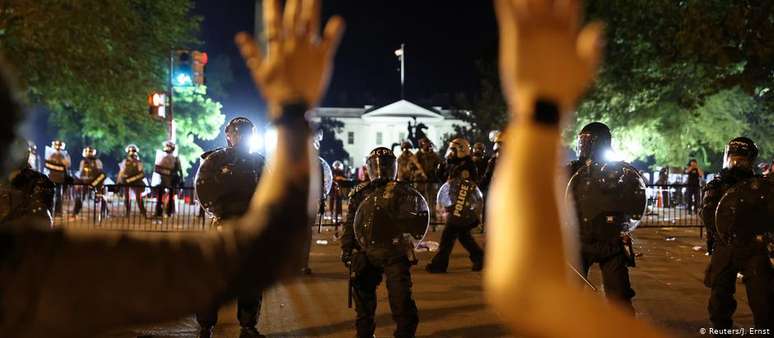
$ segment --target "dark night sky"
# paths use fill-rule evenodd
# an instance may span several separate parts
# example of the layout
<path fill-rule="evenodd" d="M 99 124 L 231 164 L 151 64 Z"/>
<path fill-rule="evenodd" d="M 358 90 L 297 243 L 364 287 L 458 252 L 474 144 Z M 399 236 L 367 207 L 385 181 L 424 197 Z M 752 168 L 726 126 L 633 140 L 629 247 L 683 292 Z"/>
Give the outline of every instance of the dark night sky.
<path fill-rule="evenodd" d="M 453 93 L 476 91 L 479 83 L 475 62 L 482 59 L 493 60 L 496 52 L 497 28 L 491 1 L 459 1 L 399 0 L 385 1 L 323 0 L 323 17 L 338 14 L 345 18 L 347 29 L 335 61 L 335 69 L 328 94 L 322 106 L 356 106 L 386 104 L 400 98 L 399 62 L 392 52 L 406 42 L 406 98 L 421 104 L 448 106 Z M 204 17 L 201 38 L 205 44 L 203 48 L 212 58 L 224 53 L 231 59 L 236 82 L 228 88 L 230 97 L 224 101 L 224 111 L 229 118 L 239 113 L 258 117 L 263 108 L 236 48 L 233 43 L 233 36 L 240 31 L 253 31 L 254 0 L 197 0 L 195 13 Z"/>

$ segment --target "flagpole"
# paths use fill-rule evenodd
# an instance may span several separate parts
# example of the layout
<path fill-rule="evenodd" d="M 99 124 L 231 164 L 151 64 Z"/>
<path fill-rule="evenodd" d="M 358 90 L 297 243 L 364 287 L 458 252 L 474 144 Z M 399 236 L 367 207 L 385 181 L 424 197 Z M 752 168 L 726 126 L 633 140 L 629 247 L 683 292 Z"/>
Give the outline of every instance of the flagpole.
<path fill-rule="evenodd" d="M 405 80 L 405 60 L 406 56 L 405 51 L 405 45 L 403 42 L 401 45 L 401 99 L 405 98 L 404 94 Z"/>

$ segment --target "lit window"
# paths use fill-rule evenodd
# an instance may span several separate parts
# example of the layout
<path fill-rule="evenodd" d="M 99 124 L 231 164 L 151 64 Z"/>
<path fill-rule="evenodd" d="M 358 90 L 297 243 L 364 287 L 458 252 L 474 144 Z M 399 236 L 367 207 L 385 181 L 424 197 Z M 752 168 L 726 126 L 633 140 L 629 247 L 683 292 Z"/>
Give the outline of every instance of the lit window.
<path fill-rule="evenodd" d="M 349 131 L 347 135 L 347 143 L 351 145 L 354 144 L 354 132 Z"/>
<path fill-rule="evenodd" d="M 377 132 L 376 135 L 376 143 L 377 145 L 381 145 L 382 144 L 383 136 L 382 132 Z"/>

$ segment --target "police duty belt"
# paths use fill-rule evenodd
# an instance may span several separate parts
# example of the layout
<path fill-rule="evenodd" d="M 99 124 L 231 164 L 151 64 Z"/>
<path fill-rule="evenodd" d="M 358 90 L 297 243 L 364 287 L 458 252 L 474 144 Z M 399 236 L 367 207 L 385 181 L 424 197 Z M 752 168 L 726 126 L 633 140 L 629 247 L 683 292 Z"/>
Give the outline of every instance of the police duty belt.
<path fill-rule="evenodd" d="M 52 162 L 47 160 L 46 162 L 45 160 L 45 167 L 50 170 L 53 171 L 60 172 L 64 172 L 66 171 L 66 167 L 56 162 Z"/>
<path fill-rule="evenodd" d="M 144 173 L 140 173 L 133 176 L 127 178 L 126 181 L 128 183 L 132 183 L 136 182 L 145 178 Z"/>
<path fill-rule="evenodd" d="M 159 165 L 155 165 L 154 170 L 157 173 L 164 176 L 173 176 L 173 169 L 169 168 Z"/>

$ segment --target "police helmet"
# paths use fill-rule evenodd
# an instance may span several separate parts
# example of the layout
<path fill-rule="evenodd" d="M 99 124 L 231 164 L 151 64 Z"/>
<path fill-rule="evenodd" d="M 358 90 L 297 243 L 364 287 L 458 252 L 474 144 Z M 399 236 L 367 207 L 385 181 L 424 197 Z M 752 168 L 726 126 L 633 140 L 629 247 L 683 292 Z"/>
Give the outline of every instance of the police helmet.
<path fill-rule="evenodd" d="M 459 159 L 464 158 L 470 156 L 471 150 L 470 144 L 466 139 L 462 138 L 454 138 L 450 143 L 446 155 L 446 159 Z"/>
<path fill-rule="evenodd" d="M 725 148 L 723 168 L 728 169 L 734 168 L 739 169 L 751 170 L 754 162 L 757 158 L 759 151 L 757 145 L 750 139 L 746 137 L 737 137 L 730 141 Z"/>
<path fill-rule="evenodd" d="M 225 133 L 228 145 L 231 148 L 236 148 L 245 150 L 249 150 L 250 146 L 250 140 L 253 136 L 255 132 L 254 124 L 248 119 L 244 117 L 236 117 L 229 122 L 225 128 Z"/>
<path fill-rule="evenodd" d="M 373 181 L 376 180 L 395 180 L 397 173 L 397 162 L 394 153 L 389 149 L 385 147 L 379 147 L 372 150 L 366 160 L 366 167 L 369 178 Z"/>
<path fill-rule="evenodd" d="M 612 137 L 609 127 L 603 123 L 597 122 L 592 122 L 582 128 L 578 135 L 577 145 L 579 158 L 597 160 L 602 160 L 604 157 L 604 153 L 611 148 Z"/>

